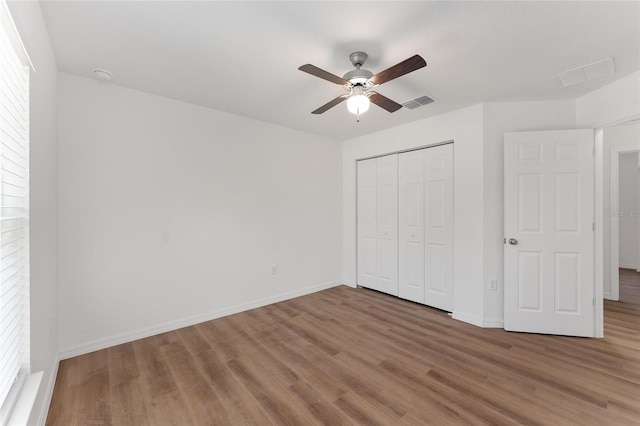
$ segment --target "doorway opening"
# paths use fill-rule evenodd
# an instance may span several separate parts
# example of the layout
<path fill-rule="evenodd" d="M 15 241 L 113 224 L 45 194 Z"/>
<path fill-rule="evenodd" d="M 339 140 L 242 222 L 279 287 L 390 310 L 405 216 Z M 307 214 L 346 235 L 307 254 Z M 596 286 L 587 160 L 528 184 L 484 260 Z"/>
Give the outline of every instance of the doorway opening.
<path fill-rule="evenodd" d="M 636 269 L 624 268 L 619 268 L 619 301 L 626 304 L 635 305 L 640 308 L 640 273 Z"/>
<path fill-rule="evenodd" d="M 640 251 L 640 120 L 630 120 L 621 124 L 604 129 L 603 140 L 604 198 L 604 245 L 603 298 L 611 300 L 625 302 L 638 302 L 640 298 Z"/>
<path fill-rule="evenodd" d="M 618 300 L 623 303 L 640 304 L 640 282 L 639 243 L 640 217 L 639 213 L 640 165 L 639 151 L 621 152 L 618 156 L 618 175 L 617 202 L 617 206 L 618 238 L 618 261 L 617 282 L 613 283 L 617 286 Z M 612 266 L 614 261 L 612 258 Z"/>

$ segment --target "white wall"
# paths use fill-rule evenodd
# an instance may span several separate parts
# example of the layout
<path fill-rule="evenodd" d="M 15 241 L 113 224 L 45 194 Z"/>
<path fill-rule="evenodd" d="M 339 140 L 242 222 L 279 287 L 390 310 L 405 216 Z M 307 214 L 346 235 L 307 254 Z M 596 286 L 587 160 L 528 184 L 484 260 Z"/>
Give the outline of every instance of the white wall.
<path fill-rule="evenodd" d="M 576 123 L 579 128 L 598 128 L 610 125 L 620 121 L 640 115 L 640 70 L 618 80 L 579 98 L 576 101 Z"/>
<path fill-rule="evenodd" d="M 504 315 L 504 251 L 503 237 L 508 237 L 504 233 L 504 134 L 508 132 L 571 129 L 575 127 L 575 101 L 547 101 L 545 102 L 493 102 L 484 104 L 484 124 L 483 128 L 484 158 L 484 277 L 483 298 L 484 302 L 483 313 L 485 322 L 498 325 L 502 323 Z M 489 281 L 494 278 L 498 279 L 497 291 L 489 290 Z"/>
<path fill-rule="evenodd" d="M 640 124 L 623 124 L 603 129 L 603 136 L 603 210 L 605 213 L 603 216 L 603 292 L 605 298 L 611 298 L 611 265 L 610 258 L 611 254 L 610 247 L 610 230 L 611 222 L 610 215 L 606 213 L 611 211 L 611 193 L 610 189 L 611 181 L 611 156 L 612 150 L 628 147 L 632 147 L 637 146 L 640 150 Z"/>
<path fill-rule="evenodd" d="M 638 219 L 637 215 L 638 209 L 638 152 L 633 152 L 620 155 L 619 160 L 619 209 L 622 214 L 619 218 L 619 266 L 623 268 L 637 269 L 638 265 Z"/>
<path fill-rule="evenodd" d="M 454 140 L 454 156 L 455 160 L 454 175 L 455 194 L 454 199 L 454 225 L 455 229 L 454 246 L 455 269 L 454 273 L 455 293 L 454 317 L 470 323 L 482 325 L 483 230 L 483 158 L 482 131 L 483 109 L 481 104 L 399 126 L 394 128 L 343 142 L 343 281 L 354 286 L 356 282 L 356 159 Z"/>
<path fill-rule="evenodd" d="M 30 270 L 30 314 L 31 372 L 44 371 L 44 377 L 28 424 L 36 424 L 44 420 L 55 380 L 58 350 L 57 333 L 57 265 L 58 257 L 57 208 L 58 194 L 57 190 L 56 89 L 57 68 L 46 28 L 38 2 L 9 2 L 10 10 L 36 71 L 31 73 L 30 80 Z M 50 320 L 55 330 L 50 333 Z"/>
<path fill-rule="evenodd" d="M 341 270 L 341 154 L 339 142 L 97 81 L 59 73 L 59 116 L 60 348 L 63 357 L 92 350 L 265 303 L 338 284 Z M 272 275 L 272 265 L 278 265 L 278 275 Z"/>

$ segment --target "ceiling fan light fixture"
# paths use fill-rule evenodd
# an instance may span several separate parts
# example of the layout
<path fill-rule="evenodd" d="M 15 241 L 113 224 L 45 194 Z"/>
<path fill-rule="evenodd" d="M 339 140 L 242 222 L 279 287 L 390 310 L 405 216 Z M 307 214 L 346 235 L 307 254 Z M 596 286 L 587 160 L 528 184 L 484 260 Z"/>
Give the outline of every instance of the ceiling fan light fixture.
<path fill-rule="evenodd" d="M 369 109 L 370 103 L 369 98 L 365 95 L 352 95 L 347 101 L 347 106 L 350 113 L 357 114 L 361 114 L 365 112 Z"/>
<path fill-rule="evenodd" d="M 368 110 L 370 105 L 370 101 L 367 95 L 364 94 L 363 86 L 354 86 L 352 95 L 347 99 L 347 105 L 348 111 L 354 114 L 358 115 L 362 114 Z"/>

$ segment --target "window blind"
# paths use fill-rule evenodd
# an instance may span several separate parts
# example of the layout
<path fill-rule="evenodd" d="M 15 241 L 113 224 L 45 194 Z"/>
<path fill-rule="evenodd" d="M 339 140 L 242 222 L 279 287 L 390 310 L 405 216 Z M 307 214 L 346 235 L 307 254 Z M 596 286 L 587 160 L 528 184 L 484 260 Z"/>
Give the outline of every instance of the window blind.
<path fill-rule="evenodd" d="M 18 379 L 29 370 L 29 176 L 29 64 L 24 59 L 24 51 L 4 1 L 0 2 L 0 408 L 0 425 L 6 422 L 20 385 Z"/>

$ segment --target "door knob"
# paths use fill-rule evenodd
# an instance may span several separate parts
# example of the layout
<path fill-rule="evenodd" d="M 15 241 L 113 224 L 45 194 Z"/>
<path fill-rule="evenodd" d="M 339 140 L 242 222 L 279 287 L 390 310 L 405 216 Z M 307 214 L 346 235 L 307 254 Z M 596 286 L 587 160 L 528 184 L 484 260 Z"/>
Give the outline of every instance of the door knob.
<path fill-rule="evenodd" d="M 518 240 L 513 238 L 510 238 L 509 240 L 509 244 L 512 245 L 516 245 L 518 244 Z"/>

